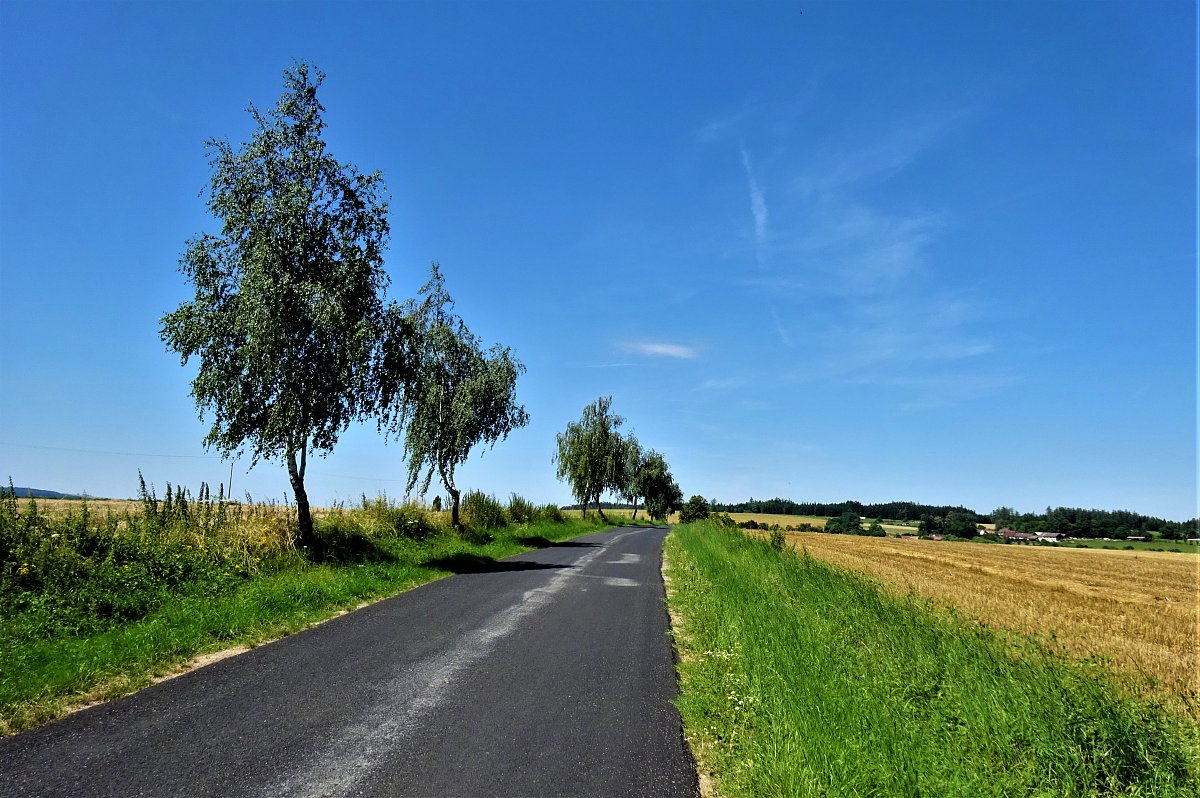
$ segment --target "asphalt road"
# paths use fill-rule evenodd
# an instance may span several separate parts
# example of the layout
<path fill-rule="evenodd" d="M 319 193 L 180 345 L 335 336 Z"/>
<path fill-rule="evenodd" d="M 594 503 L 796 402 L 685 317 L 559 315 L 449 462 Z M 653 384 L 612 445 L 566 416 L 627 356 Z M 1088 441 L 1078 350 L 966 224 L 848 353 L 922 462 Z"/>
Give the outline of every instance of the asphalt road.
<path fill-rule="evenodd" d="M 21 735 L 0 740 L 0 794 L 8 796 L 165 796 L 236 796 L 314 798 L 318 796 L 695 796 L 696 775 L 672 701 L 676 687 L 659 564 L 664 529 L 628 528 L 594 534 L 495 563 L 460 562 L 462 572 L 299 633 Z"/>

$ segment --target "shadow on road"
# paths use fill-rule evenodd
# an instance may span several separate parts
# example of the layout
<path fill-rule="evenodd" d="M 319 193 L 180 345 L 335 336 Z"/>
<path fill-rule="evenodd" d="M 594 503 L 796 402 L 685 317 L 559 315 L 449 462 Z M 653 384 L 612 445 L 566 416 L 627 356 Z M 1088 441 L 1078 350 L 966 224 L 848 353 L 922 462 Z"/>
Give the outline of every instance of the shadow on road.
<path fill-rule="evenodd" d="M 547 564 L 523 561 L 498 561 L 492 558 L 479 555 L 462 553 L 429 560 L 422 565 L 429 568 L 448 571 L 456 574 L 514 572 L 536 570 L 572 568 L 572 565 Z"/>
<path fill-rule="evenodd" d="M 517 539 L 517 542 L 524 546 L 540 548 L 555 547 L 598 547 L 603 544 L 592 542 L 585 542 L 567 541 L 553 542 L 541 536 L 525 536 Z"/>

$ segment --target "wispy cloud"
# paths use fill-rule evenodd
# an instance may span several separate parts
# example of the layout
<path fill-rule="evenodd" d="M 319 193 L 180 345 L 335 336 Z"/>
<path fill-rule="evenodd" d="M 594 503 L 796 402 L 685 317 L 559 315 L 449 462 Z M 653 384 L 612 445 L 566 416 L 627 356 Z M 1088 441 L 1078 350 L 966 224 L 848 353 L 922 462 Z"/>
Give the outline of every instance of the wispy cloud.
<path fill-rule="evenodd" d="M 952 265 L 936 259 L 938 239 L 956 220 L 946 209 L 923 207 L 908 190 L 900 201 L 887 184 L 930 157 L 972 111 L 968 109 L 950 109 L 918 117 L 873 120 L 859 140 L 806 141 L 804 153 L 789 150 L 789 144 L 776 144 L 770 151 L 771 170 L 763 170 L 746 142 L 754 137 L 747 120 L 738 120 L 738 154 L 749 199 L 753 253 L 758 269 L 732 278 L 762 300 L 763 317 L 786 347 L 803 350 L 810 359 L 806 370 L 850 386 L 877 386 L 898 394 L 896 398 L 914 408 L 967 399 L 1012 385 L 1012 375 L 997 376 L 999 345 L 995 328 L 986 322 L 986 303 L 973 300 L 970 287 L 957 283 Z M 750 121 L 767 123 L 759 112 Z"/>
<path fill-rule="evenodd" d="M 770 216 L 763 189 L 755 175 L 750 154 L 745 145 L 739 148 L 743 168 L 746 175 L 751 213 L 753 221 L 755 260 L 762 274 L 769 269 L 768 247 L 770 242 L 769 224 Z M 781 343 L 789 347 L 793 344 L 784 326 L 773 300 L 767 296 L 765 303 Z"/>
<path fill-rule="evenodd" d="M 710 377 L 699 384 L 692 390 L 699 391 L 725 391 L 739 388 L 744 384 L 744 380 L 737 378 L 720 378 Z"/>
<path fill-rule="evenodd" d="M 752 106 L 747 106 L 733 113 L 711 120 L 696 131 L 695 136 L 696 140 L 703 144 L 710 144 L 719 141 L 736 129 L 755 112 L 756 108 Z"/>
<path fill-rule="evenodd" d="M 751 164 L 749 152 L 742 146 L 740 150 L 742 163 L 747 178 L 751 210 L 753 216 L 756 252 L 761 266 L 763 260 L 763 249 L 767 240 L 769 214 L 762 189 L 755 177 Z"/>
<path fill-rule="evenodd" d="M 682 359 L 694 359 L 699 355 L 694 348 L 677 344 L 656 342 L 627 343 L 624 347 L 626 351 L 654 357 L 668 357 Z"/>
<path fill-rule="evenodd" d="M 887 133 L 856 142 L 838 142 L 809 161 L 809 168 L 801 172 L 795 181 L 795 186 L 803 192 L 816 193 L 842 190 L 868 182 L 877 182 L 888 179 L 903 170 L 932 148 L 952 129 L 971 116 L 972 110 L 968 108 L 955 108 L 943 112 L 902 120 L 892 121 L 878 129 L 884 129 Z"/>

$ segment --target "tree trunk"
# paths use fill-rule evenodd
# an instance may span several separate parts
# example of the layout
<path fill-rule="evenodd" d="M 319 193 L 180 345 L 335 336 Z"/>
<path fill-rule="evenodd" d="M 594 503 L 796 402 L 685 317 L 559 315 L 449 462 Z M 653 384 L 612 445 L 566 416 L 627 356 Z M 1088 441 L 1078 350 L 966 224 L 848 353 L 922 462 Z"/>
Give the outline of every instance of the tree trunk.
<path fill-rule="evenodd" d="M 635 496 L 634 503 L 634 509 L 632 517 L 632 520 L 636 520 L 636 518 L 639 507 Z"/>
<path fill-rule="evenodd" d="M 454 487 L 447 486 L 451 499 L 452 528 L 457 530 L 461 528 L 459 519 L 460 497 L 460 491 Z"/>
<path fill-rule="evenodd" d="M 297 506 L 298 536 L 299 543 L 306 546 L 312 543 L 314 538 L 313 524 L 307 495 L 304 484 L 304 472 L 306 468 L 306 447 L 300 451 L 300 461 L 298 466 L 295 457 L 295 452 L 289 452 L 286 458 L 290 481 Z"/>
<path fill-rule="evenodd" d="M 600 496 L 599 493 L 596 497 L 596 501 L 598 513 L 600 518 L 604 523 L 608 523 L 608 520 L 604 514 L 603 511 L 600 500 Z"/>

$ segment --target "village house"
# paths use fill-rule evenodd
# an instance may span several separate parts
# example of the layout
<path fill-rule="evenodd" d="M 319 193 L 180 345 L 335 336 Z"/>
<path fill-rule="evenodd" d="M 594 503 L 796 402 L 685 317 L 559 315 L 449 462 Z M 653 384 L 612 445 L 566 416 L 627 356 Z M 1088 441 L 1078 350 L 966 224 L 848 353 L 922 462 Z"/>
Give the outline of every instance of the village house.
<path fill-rule="evenodd" d="M 1006 527 L 997 531 L 997 534 L 1003 537 L 1007 542 L 1033 542 L 1039 540 L 1038 534 L 1018 532 Z"/>

